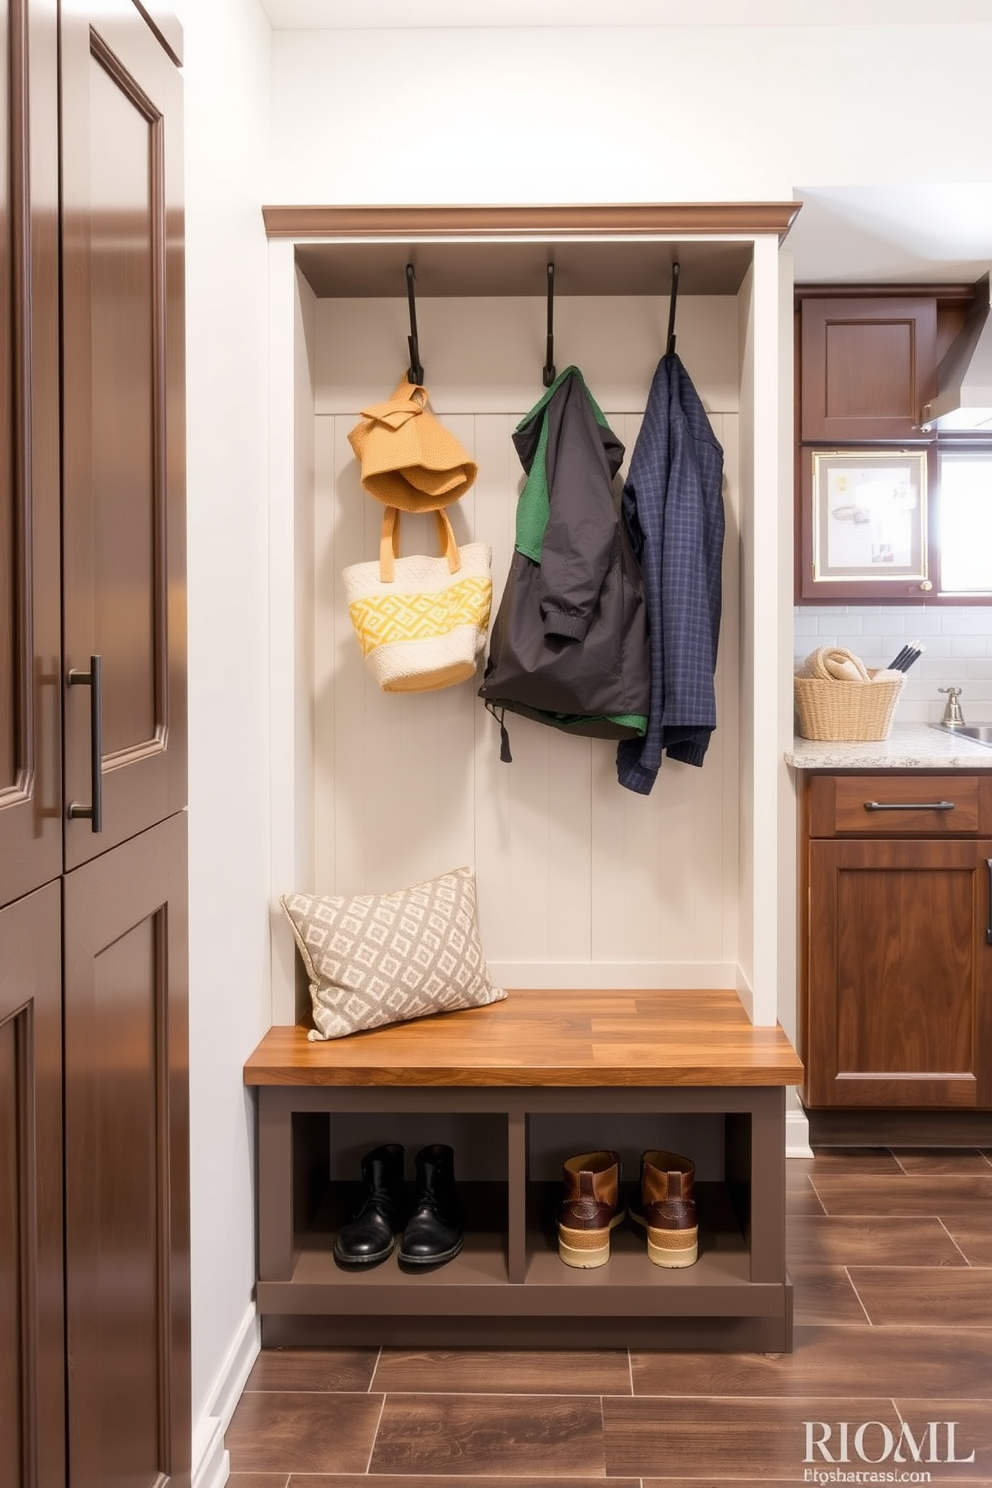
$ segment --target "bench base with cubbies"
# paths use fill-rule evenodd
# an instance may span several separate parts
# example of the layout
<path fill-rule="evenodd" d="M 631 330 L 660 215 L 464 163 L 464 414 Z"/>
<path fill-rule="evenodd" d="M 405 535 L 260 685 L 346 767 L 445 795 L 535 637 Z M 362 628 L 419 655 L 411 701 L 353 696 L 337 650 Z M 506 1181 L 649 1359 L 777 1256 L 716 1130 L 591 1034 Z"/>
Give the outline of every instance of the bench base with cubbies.
<path fill-rule="evenodd" d="M 785 1087 L 801 1083 L 802 1065 L 780 1028 L 753 1028 L 736 994 L 729 991 L 520 991 L 489 1007 L 429 1018 L 325 1043 L 308 1042 L 305 1027 L 272 1027 L 245 1064 L 245 1083 L 258 1088 L 259 1307 L 263 1344 L 468 1345 L 697 1348 L 786 1352 L 791 1348 L 792 1297 L 785 1264 Z M 560 1262 L 554 1216 L 557 1188 L 531 1175 L 531 1130 L 543 1117 L 616 1116 L 700 1118 L 721 1123 L 723 1173 L 720 1181 L 697 1183 L 700 1231 L 699 1259 L 693 1267 L 669 1271 L 648 1261 L 643 1236 L 622 1225 L 613 1232 L 609 1264 L 589 1272 Z M 461 1254 L 444 1266 L 408 1275 L 394 1256 L 369 1270 L 339 1267 L 332 1254 L 334 1234 L 348 1212 L 349 1188 L 329 1181 L 333 1118 L 343 1113 L 407 1116 L 441 1112 L 496 1122 L 506 1151 L 506 1182 L 474 1181 L 463 1160 L 457 1175 L 466 1237 Z"/>

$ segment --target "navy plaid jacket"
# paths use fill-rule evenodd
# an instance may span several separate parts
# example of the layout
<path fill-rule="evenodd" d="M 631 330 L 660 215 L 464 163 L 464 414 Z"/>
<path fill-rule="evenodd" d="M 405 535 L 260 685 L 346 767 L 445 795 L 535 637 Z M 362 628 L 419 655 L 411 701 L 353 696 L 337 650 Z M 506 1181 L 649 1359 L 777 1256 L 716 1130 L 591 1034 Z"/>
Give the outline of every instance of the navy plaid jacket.
<path fill-rule="evenodd" d="M 673 351 L 661 358 L 652 381 L 642 426 L 634 446 L 622 500 L 623 518 L 642 568 L 648 610 L 651 680 L 649 723 L 645 737 L 618 744 L 617 769 L 620 784 L 643 795 L 651 791 L 665 752 L 672 758 L 701 767 L 716 719 L 714 681 L 722 603 L 721 570 L 725 520 L 722 492 L 723 451 L 712 430 L 700 400 L 679 357 Z"/>

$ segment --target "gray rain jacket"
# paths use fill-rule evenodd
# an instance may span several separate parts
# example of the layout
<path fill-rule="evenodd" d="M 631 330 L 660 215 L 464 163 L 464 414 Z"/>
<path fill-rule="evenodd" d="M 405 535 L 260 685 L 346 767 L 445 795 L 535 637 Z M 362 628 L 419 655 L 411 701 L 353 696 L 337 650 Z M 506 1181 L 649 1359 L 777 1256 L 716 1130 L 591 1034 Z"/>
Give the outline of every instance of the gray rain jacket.
<path fill-rule="evenodd" d="M 505 588 L 491 632 L 489 657 L 479 694 L 496 715 L 507 709 L 568 732 L 610 739 L 637 739 L 646 732 L 650 693 L 650 668 L 643 583 L 620 515 L 612 484 L 625 453 L 575 367 L 563 371 L 512 436 L 527 477 L 517 508 L 515 548 Z M 502 758 L 510 758 L 504 729 Z"/>

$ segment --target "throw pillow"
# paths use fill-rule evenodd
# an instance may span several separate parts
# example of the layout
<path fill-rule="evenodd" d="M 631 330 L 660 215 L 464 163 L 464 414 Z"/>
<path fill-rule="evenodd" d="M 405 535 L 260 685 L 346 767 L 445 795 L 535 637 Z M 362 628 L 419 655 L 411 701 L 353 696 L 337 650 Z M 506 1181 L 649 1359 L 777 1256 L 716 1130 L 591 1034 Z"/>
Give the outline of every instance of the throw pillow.
<path fill-rule="evenodd" d="M 315 1029 L 308 1034 L 311 1040 L 325 1040 L 445 1011 L 481 1006 L 505 999 L 506 992 L 492 985 L 477 929 L 475 874 L 470 867 L 461 867 L 428 881 L 382 895 L 318 896 L 298 893 L 282 896 L 280 902 L 290 922 L 310 983 Z"/>

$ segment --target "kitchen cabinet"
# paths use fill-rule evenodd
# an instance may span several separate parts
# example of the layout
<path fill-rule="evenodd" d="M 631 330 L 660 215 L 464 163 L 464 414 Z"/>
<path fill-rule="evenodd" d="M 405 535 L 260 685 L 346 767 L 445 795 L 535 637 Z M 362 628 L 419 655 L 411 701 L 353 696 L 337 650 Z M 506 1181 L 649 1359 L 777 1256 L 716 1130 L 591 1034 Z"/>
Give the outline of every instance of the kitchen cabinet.
<path fill-rule="evenodd" d="M 805 1065 L 804 1102 L 809 1108 L 963 1110 L 992 1109 L 992 776 L 987 773 L 884 773 L 813 775 L 803 791 L 802 869 L 803 873 L 801 1051 Z"/>
<path fill-rule="evenodd" d="M 796 544 L 795 595 L 798 603 L 987 603 L 983 578 L 962 583 L 954 578 L 960 563 L 953 552 L 945 573 L 939 515 L 940 490 L 947 459 L 968 456 L 958 436 L 941 436 L 921 426 L 922 410 L 935 394 L 939 363 L 962 328 L 976 288 L 968 285 L 882 286 L 803 286 L 796 289 Z M 846 487 L 842 477 L 845 465 L 852 471 Z"/>
<path fill-rule="evenodd" d="M 187 1153 L 184 508 L 182 121 L 177 29 L 157 7 L 154 26 L 132 0 L 56 6 L 55 0 L 21 0 L 4 8 L 6 208 L 2 260 L 5 363 L 0 410 L 5 476 L 0 488 L 0 1066 L 2 1224 L 0 1228 L 0 1482 L 50 1488 L 101 1488 L 110 1481 L 189 1484 L 190 1434 Z"/>
<path fill-rule="evenodd" d="M 937 303 L 935 295 L 904 297 L 802 297 L 800 301 L 800 439 L 805 443 L 844 445 L 867 441 L 903 441 L 927 438 L 919 426 L 923 406 L 934 396 L 937 361 Z"/>

